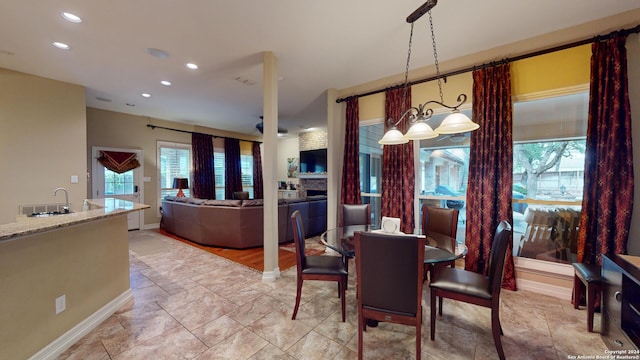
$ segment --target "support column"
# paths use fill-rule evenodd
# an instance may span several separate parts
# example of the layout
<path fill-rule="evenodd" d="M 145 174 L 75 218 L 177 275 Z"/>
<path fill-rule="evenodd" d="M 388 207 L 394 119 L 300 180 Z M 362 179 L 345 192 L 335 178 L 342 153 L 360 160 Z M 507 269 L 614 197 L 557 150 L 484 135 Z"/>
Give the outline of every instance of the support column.
<path fill-rule="evenodd" d="M 263 281 L 274 281 L 281 275 L 278 263 L 278 203 L 277 180 L 277 147 L 278 109 L 278 78 L 277 59 L 272 52 L 266 51 L 263 55 L 263 114 L 264 118 L 263 139 L 264 148 L 263 157 L 264 211 L 264 262 Z"/>
<path fill-rule="evenodd" d="M 327 119 L 328 155 L 327 164 L 328 168 L 327 189 L 327 228 L 329 229 L 337 227 L 338 209 L 340 198 L 342 172 L 344 148 L 345 118 L 344 110 L 345 108 L 344 103 L 336 104 L 337 94 L 337 89 L 327 89 Z"/>

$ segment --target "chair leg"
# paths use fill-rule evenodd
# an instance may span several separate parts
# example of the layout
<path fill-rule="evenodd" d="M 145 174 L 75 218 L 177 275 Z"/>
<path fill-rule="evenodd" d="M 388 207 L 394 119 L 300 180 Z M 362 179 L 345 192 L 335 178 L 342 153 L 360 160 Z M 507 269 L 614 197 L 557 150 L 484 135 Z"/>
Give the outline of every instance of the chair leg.
<path fill-rule="evenodd" d="M 422 337 L 421 335 L 421 331 L 422 325 L 421 327 L 421 322 L 419 322 L 416 327 L 416 359 L 419 360 L 421 359 L 421 341 Z"/>
<path fill-rule="evenodd" d="M 436 308 L 435 310 L 436 302 L 436 295 L 434 290 L 432 289 L 430 293 L 430 337 L 432 341 L 434 340 L 435 336 L 435 326 Z"/>
<path fill-rule="evenodd" d="M 339 282 L 339 286 L 341 287 L 341 300 L 342 318 L 342 322 L 346 321 L 346 298 L 345 294 L 347 281 L 347 277 L 345 276 L 342 281 Z"/>
<path fill-rule="evenodd" d="M 292 320 L 295 320 L 299 307 L 301 297 L 301 293 L 303 280 L 302 281 L 299 277 L 297 283 L 297 288 L 296 299 Z"/>
<path fill-rule="evenodd" d="M 504 360 L 505 358 L 504 352 L 502 346 L 501 340 L 501 336 L 502 330 L 499 317 L 499 302 L 493 305 L 491 310 L 492 326 L 492 332 L 495 346 L 499 356 L 500 360 Z"/>
<path fill-rule="evenodd" d="M 587 326 L 589 332 L 593 332 L 593 324 L 594 312 L 596 293 L 596 287 L 593 283 L 586 286 L 587 296 L 586 304 L 587 310 Z"/>
<path fill-rule="evenodd" d="M 438 306 L 439 315 L 442 316 L 443 306 L 443 297 L 439 297 L 438 299 L 438 303 L 439 307 Z"/>
<path fill-rule="evenodd" d="M 347 273 L 348 274 L 348 269 L 349 257 L 348 257 L 344 255 L 342 257 L 343 262 L 345 265 L 345 269 Z M 348 275 L 347 276 L 348 279 Z"/>
<path fill-rule="evenodd" d="M 578 276 L 574 275 L 573 293 L 574 309 L 578 309 L 579 308 L 580 300 L 580 296 L 583 284 L 582 283 Z"/>
<path fill-rule="evenodd" d="M 362 309 L 358 307 L 358 360 L 362 360 L 363 358 L 363 331 L 366 331 L 366 322 L 362 314 Z"/>

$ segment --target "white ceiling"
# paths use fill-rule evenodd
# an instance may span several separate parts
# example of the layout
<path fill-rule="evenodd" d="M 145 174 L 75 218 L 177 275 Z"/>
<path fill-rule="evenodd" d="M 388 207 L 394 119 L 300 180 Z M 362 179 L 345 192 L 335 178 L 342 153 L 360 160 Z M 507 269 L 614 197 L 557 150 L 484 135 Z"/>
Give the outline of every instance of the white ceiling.
<path fill-rule="evenodd" d="M 326 111 L 325 92 L 327 88 L 345 88 L 403 72 L 406 60 L 409 29 L 405 19 L 424 0 L 270 0 L 223 1 L 219 0 L 122 0 L 100 1 L 74 0 L 0 0 L 0 67 L 82 85 L 87 89 L 87 106 L 256 135 L 255 125 L 262 114 L 262 51 L 272 51 L 278 59 L 279 75 L 279 125 L 297 133 L 302 127 L 321 126 Z M 640 7 L 640 0 L 548 0 L 526 1 L 498 0 L 440 0 L 433 12 L 439 60 L 444 61 L 580 24 Z M 416 22 L 411 68 L 434 64 L 427 16 Z M 60 15 L 64 10 L 82 17 L 82 24 L 66 22 Z M 148 55 L 147 48 L 156 48 L 168 52 L 169 58 L 161 59 Z M 51 45 L 56 40 L 71 45 L 71 50 L 58 50 Z M 199 70 L 191 71 L 184 67 L 187 62 L 199 64 Z M 255 84 L 246 85 L 236 80 L 237 76 Z M 160 85 L 161 80 L 170 80 L 173 86 Z M 142 98 L 142 92 L 150 93 L 152 98 Z M 112 102 L 99 101 L 98 96 Z"/>

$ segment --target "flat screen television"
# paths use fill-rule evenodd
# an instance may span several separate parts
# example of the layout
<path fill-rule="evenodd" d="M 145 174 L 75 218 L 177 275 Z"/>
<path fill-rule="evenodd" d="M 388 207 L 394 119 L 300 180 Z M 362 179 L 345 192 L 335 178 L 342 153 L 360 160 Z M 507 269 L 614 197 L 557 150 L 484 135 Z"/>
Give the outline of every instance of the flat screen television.
<path fill-rule="evenodd" d="M 309 150 L 304 151 L 300 151 L 300 173 L 323 173 L 327 172 L 327 148 L 323 149 Z"/>

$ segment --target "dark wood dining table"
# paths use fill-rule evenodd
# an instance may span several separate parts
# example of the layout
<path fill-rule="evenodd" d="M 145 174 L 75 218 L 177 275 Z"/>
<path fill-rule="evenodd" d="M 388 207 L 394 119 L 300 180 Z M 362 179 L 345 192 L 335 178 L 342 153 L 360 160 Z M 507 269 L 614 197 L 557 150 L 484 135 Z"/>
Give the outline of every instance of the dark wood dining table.
<path fill-rule="evenodd" d="M 369 225 L 351 225 L 329 229 L 320 236 L 321 242 L 330 249 L 335 251 L 344 256 L 349 257 L 355 257 L 354 234 L 358 231 L 384 233 L 384 232 Z M 451 243 L 451 237 L 439 233 L 431 232 L 426 236 L 427 244 L 425 247 L 425 253 L 424 260 L 425 264 L 436 264 L 442 262 L 452 261 L 465 256 L 468 250 L 465 244 L 456 243 L 455 249 L 448 249 L 436 246 L 439 244 L 446 244 Z M 393 236 L 399 234 L 389 234 Z"/>

